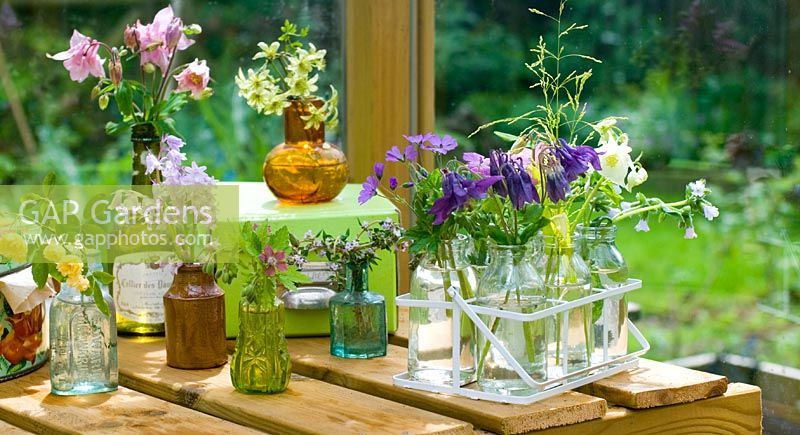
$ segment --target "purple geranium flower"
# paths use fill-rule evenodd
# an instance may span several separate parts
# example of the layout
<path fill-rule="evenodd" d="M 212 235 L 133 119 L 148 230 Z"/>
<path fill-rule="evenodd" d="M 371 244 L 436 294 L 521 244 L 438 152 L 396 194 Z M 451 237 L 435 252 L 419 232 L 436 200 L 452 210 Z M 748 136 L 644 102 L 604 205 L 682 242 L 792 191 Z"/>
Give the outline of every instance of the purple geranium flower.
<path fill-rule="evenodd" d="M 490 175 L 490 160 L 482 155 L 478 153 L 471 152 L 467 152 L 463 154 L 463 159 L 466 163 L 467 168 L 472 172 L 484 176 Z"/>
<path fill-rule="evenodd" d="M 381 180 L 383 176 L 385 167 L 384 163 L 379 162 L 374 165 L 374 173 L 378 180 Z"/>
<path fill-rule="evenodd" d="M 455 139 L 448 135 L 441 137 L 434 134 L 427 134 L 427 141 L 420 144 L 420 148 L 444 155 L 458 147 L 458 145 Z"/>
<path fill-rule="evenodd" d="M 398 179 L 395 177 L 390 177 L 389 180 L 389 187 L 391 190 L 395 190 L 398 186 Z"/>
<path fill-rule="evenodd" d="M 558 140 L 559 145 L 554 147 L 555 154 L 564 170 L 566 181 L 571 182 L 587 171 L 590 165 L 597 171 L 602 170 L 597 152 L 591 146 L 582 146 L 572 147 L 564 139 L 560 138 Z"/>
<path fill-rule="evenodd" d="M 415 160 L 417 156 L 417 151 L 413 145 L 407 145 L 404 151 L 402 153 L 397 146 L 393 146 L 390 150 L 386 152 L 385 159 L 392 162 L 401 162 Z"/>
<path fill-rule="evenodd" d="M 536 146 L 536 159 L 539 163 L 539 166 L 544 176 L 545 189 L 547 196 L 554 202 L 566 200 L 566 196 L 570 189 L 569 183 L 566 177 L 565 171 L 554 151 L 552 146 L 542 143 Z"/>
<path fill-rule="evenodd" d="M 428 214 L 435 216 L 434 225 L 439 225 L 445 222 L 453 212 L 463 207 L 468 203 L 470 199 L 481 199 L 485 196 L 488 189 L 494 184 L 502 179 L 502 177 L 489 177 L 478 180 L 469 180 L 462 176 L 454 172 L 445 172 L 442 184 L 443 196 L 435 201 Z"/>
<path fill-rule="evenodd" d="M 368 201 L 377 194 L 377 189 L 379 185 L 379 180 L 374 176 L 370 174 L 362 185 L 362 189 L 358 197 L 358 202 L 362 205 Z"/>
<path fill-rule="evenodd" d="M 418 145 L 424 142 L 429 140 L 433 135 L 432 133 L 425 133 L 427 134 L 409 135 L 403 135 L 403 136 L 409 143 Z"/>

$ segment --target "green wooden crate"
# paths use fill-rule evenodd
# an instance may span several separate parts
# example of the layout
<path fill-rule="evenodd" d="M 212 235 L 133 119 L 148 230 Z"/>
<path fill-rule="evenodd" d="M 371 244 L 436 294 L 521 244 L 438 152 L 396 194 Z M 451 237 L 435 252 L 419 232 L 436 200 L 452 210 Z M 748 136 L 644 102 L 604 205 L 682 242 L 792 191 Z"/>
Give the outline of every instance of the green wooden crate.
<path fill-rule="evenodd" d="M 400 214 L 391 202 L 378 196 L 365 205 L 359 205 L 356 199 L 361 188 L 358 184 L 349 184 L 337 198 L 330 202 L 318 204 L 300 205 L 281 203 L 273 196 L 264 183 L 258 182 L 221 184 L 236 184 L 239 188 L 239 220 L 258 222 L 267 219 L 276 226 L 286 225 L 296 237 L 302 238 L 305 232 L 310 230 L 315 233 L 323 229 L 330 234 L 341 234 L 350 229 L 352 233 L 359 229 L 359 221 L 372 221 L 390 218 L 397 221 Z M 371 290 L 385 296 L 389 332 L 394 332 L 397 327 L 397 313 L 394 301 L 397 287 L 397 260 L 394 252 L 382 252 L 380 256 L 380 263 L 369 272 L 369 285 Z M 286 309 L 286 336 L 316 336 L 329 334 L 328 309 L 310 310 Z M 238 333 L 238 306 L 244 282 L 238 278 L 229 285 L 221 284 L 226 293 L 226 329 L 228 337 L 235 337 Z"/>

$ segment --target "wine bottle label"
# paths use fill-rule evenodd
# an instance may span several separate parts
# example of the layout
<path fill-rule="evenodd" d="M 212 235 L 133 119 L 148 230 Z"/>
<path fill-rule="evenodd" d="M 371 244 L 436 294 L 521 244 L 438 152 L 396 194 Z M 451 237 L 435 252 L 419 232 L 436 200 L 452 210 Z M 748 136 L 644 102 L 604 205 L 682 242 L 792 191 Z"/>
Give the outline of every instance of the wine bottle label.
<path fill-rule="evenodd" d="M 125 263 L 120 261 L 121 257 L 114 264 L 113 296 L 118 315 L 125 319 L 145 324 L 156 324 L 164 322 L 164 310 L 163 297 L 171 285 L 174 277 L 171 266 L 166 266 L 155 263 Z"/>

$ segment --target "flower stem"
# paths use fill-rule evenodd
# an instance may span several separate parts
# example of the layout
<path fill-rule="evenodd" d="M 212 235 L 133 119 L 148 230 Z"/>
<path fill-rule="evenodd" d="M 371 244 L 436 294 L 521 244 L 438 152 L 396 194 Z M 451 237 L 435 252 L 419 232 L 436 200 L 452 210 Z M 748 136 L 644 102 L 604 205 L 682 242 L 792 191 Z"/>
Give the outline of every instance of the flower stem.
<path fill-rule="evenodd" d="M 682 206 L 688 204 L 688 199 L 680 201 L 669 203 L 660 202 L 656 204 L 644 207 L 634 208 L 629 209 L 618 214 L 612 218 L 612 222 L 615 223 L 627 218 L 643 213 L 662 208 L 667 207 L 673 208 Z"/>

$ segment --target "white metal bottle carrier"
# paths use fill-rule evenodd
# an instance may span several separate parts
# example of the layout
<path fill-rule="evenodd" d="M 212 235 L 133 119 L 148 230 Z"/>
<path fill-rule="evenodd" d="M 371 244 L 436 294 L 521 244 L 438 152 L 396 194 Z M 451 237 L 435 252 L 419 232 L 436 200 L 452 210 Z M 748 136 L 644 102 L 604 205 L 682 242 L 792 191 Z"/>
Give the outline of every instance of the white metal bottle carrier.
<path fill-rule="evenodd" d="M 639 357 L 650 349 L 650 344 L 630 320 L 626 319 L 628 329 L 640 345 L 641 349 L 613 359 L 608 356 L 608 326 L 604 321 L 603 328 L 603 360 L 583 369 L 570 372 L 563 376 L 539 381 L 532 379 L 510 352 L 481 319 L 479 314 L 524 322 L 536 321 L 561 313 L 568 313 L 562 316 L 564 331 L 568 328 L 569 316 L 568 311 L 589 304 L 618 296 L 641 287 L 641 280 L 630 279 L 623 285 L 613 289 L 593 289 L 594 294 L 569 302 L 552 299 L 547 300 L 551 307 L 537 312 L 526 314 L 502 310 L 473 304 L 475 299 L 464 300 L 454 286 L 446 290 L 453 301 L 436 301 L 412 299 L 410 293 L 396 297 L 396 305 L 415 308 L 428 308 L 452 310 L 453 367 L 451 379 L 460 380 L 460 333 L 462 312 L 475 324 L 478 330 L 500 353 L 512 367 L 522 380 L 535 391 L 529 395 L 506 395 L 481 391 L 471 384 L 460 386 L 458 382 L 442 385 L 436 385 L 412 380 L 407 372 L 394 376 L 394 385 L 438 393 L 454 394 L 476 399 L 517 404 L 529 404 L 558 394 L 638 366 Z M 567 373 L 567 334 L 563 334 L 562 352 L 563 372 Z"/>

